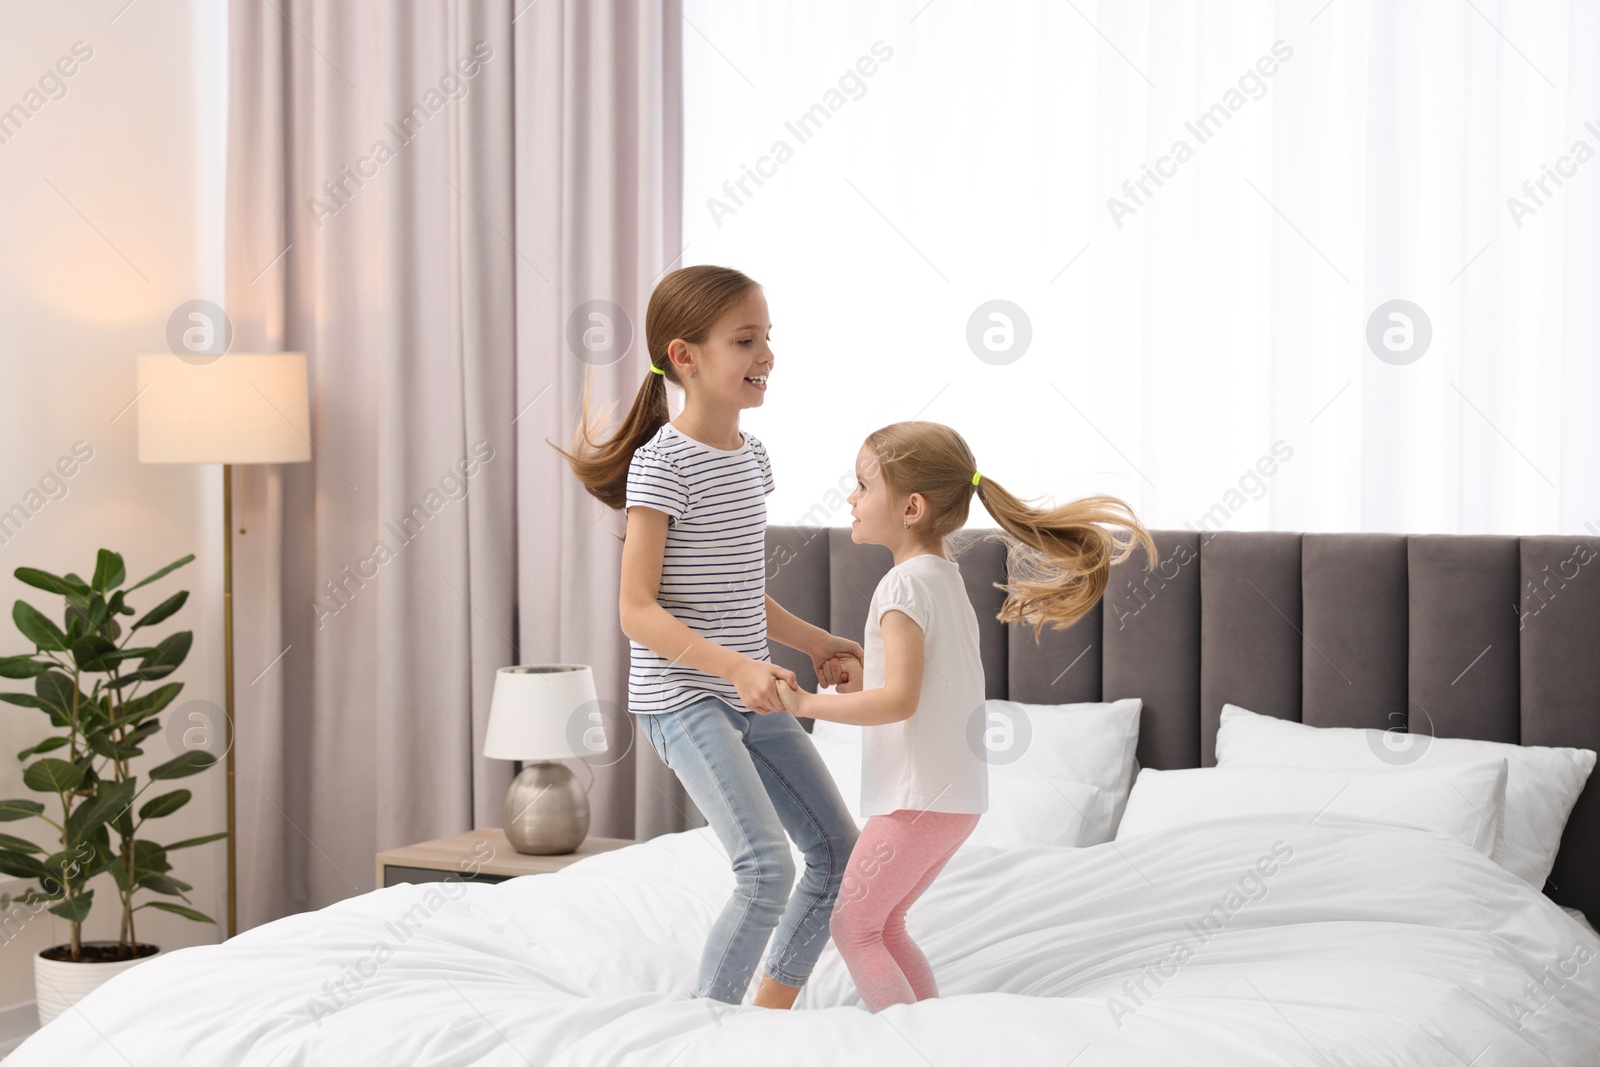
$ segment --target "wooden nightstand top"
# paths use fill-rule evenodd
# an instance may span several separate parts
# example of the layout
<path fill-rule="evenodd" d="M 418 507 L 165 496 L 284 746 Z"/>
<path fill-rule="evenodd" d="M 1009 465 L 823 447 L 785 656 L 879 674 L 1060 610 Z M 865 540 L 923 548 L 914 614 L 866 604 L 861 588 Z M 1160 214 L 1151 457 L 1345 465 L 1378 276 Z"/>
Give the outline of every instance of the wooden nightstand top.
<path fill-rule="evenodd" d="M 589 835 L 574 853 L 555 855 L 530 855 L 516 852 L 501 828 L 478 828 L 453 835 L 381 852 L 376 856 L 376 884 L 380 889 L 386 885 L 385 867 L 415 868 L 464 874 L 475 866 L 476 874 L 506 878 L 531 874 L 554 873 L 586 857 L 635 844 L 633 840 Z"/>

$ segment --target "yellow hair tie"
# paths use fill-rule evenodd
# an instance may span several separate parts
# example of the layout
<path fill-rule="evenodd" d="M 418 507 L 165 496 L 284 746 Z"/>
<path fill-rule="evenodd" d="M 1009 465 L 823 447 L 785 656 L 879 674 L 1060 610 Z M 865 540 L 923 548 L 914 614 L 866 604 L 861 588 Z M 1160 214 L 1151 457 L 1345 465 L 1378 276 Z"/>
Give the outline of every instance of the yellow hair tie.
<path fill-rule="evenodd" d="M 656 374 L 665 376 L 665 371 L 652 363 L 650 367 L 650 371 Z"/>
<path fill-rule="evenodd" d="M 980 473 L 975 471 L 975 472 L 972 478 L 972 485 L 976 487 L 979 483 L 981 475 Z"/>

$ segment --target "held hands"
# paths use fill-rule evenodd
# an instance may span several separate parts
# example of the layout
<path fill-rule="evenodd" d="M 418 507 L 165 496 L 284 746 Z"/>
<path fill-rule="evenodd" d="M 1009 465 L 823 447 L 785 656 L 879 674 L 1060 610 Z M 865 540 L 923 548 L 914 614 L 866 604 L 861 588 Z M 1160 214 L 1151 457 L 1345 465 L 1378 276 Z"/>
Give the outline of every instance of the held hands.
<path fill-rule="evenodd" d="M 733 683 L 744 706 L 754 712 L 764 714 L 786 710 L 774 686 L 787 682 L 792 692 L 796 681 L 794 673 L 776 664 L 747 657 L 729 677 L 729 681 Z"/>
<path fill-rule="evenodd" d="M 799 691 L 794 673 L 769 662 L 749 659 L 728 679 L 733 682 L 745 707 L 762 715 L 782 710 L 801 715 L 802 701 L 811 695 Z M 819 685 L 836 687 L 838 692 L 852 692 L 861 690 L 861 660 L 865 652 L 857 642 L 828 634 L 811 652 Z"/>
<path fill-rule="evenodd" d="M 860 659 L 848 654 L 842 654 L 836 659 L 840 665 L 839 671 L 841 678 L 836 684 L 836 693 L 855 693 L 863 690 L 863 668 Z"/>
<path fill-rule="evenodd" d="M 864 651 L 858 643 L 847 639 L 829 635 L 811 652 L 819 686 L 839 686 L 846 681 L 843 662 L 846 658 L 854 660 L 858 665 L 864 658 Z M 859 682 L 858 676 L 851 676 L 848 681 Z"/>
<path fill-rule="evenodd" d="M 830 662 L 835 668 L 834 672 L 839 678 L 834 684 L 838 692 L 859 692 L 863 688 L 861 662 L 853 656 L 842 653 Z M 785 678 L 775 678 L 774 690 L 782 709 L 796 715 L 804 715 L 803 709 L 807 697 L 815 698 L 813 694 L 807 694 L 791 685 Z"/>
<path fill-rule="evenodd" d="M 783 710 L 793 713 L 798 715 L 801 705 L 802 692 L 791 686 L 784 679 L 780 678 L 775 681 L 775 692 Z"/>

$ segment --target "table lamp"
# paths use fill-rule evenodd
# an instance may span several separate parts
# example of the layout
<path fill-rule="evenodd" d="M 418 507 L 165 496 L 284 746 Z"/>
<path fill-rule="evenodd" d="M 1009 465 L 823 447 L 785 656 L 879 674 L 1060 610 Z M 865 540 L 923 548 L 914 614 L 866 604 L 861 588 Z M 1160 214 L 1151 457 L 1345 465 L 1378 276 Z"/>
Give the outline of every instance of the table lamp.
<path fill-rule="evenodd" d="M 489 758 L 529 761 L 508 789 L 503 812 L 503 828 L 509 842 L 520 853 L 539 855 L 567 854 L 576 851 L 589 832 L 590 814 L 586 792 L 566 765 L 551 761 L 606 752 L 608 746 L 591 668 L 585 665 L 557 664 L 501 667 L 496 675 L 483 755 Z"/>
<path fill-rule="evenodd" d="M 137 356 L 139 461 L 150 463 L 222 463 L 225 680 L 225 742 L 227 825 L 227 936 L 237 934 L 237 908 L 234 719 L 234 671 L 232 589 L 232 464 L 305 462 L 311 458 L 310 425 L 306 359 L 304 353 L 226 354 L 200 364 L 171 354 Z"/>

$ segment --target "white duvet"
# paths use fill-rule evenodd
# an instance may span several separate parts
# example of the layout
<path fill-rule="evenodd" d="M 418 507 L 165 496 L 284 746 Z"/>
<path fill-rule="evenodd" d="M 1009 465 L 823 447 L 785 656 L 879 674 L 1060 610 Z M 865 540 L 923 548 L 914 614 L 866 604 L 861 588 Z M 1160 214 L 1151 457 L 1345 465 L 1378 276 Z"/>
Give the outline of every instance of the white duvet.
<path fill-rule="evenodd" d="M 723 1005 L 689 996 L 706 931 L 733 883 L 723 849 L 708 829 L 678 833 L 584 860 L 560 873 L 494 884 L 398 885 L 255 928 L 225 943 L 163 954 L 113 979 L 24 1043 L 4 1067 L 209 1064 L 450 1064 L 825 1065 L 1259 1065 L 1496 1067 L 1600 1064 L 1600 936 L 1472 848 L 1430 832 L 1349 823 L 1311 824 L 1247 815 L 1080 849 L 963 847 L 908 916 L 908 927 L 930 958 L 942 997 L 867 1013 L 831 943 L 792 1012 Z"/>

